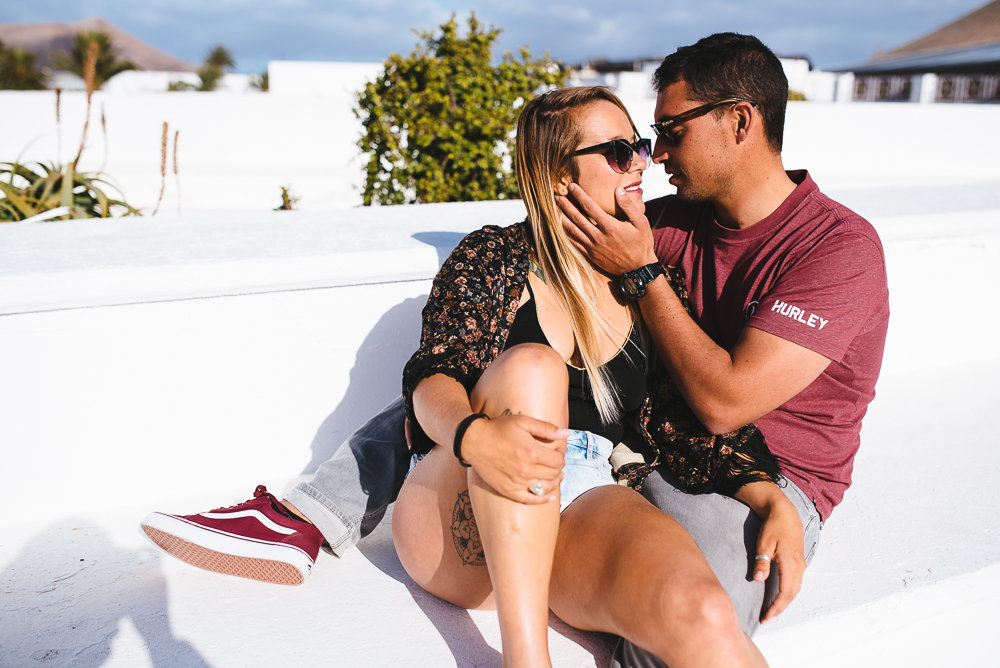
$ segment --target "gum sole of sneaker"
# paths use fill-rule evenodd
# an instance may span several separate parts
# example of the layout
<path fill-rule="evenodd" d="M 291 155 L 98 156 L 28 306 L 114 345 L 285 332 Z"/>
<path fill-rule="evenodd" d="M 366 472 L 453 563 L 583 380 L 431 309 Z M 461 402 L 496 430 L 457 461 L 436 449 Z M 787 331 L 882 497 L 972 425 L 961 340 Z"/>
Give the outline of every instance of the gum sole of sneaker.
<path fill-rule="evenodd" d="M 293 565 L 273 560 L 236 556 L 215 551 L 187 541 L 144 524 L 141 528 L 151 540 L 166 552 L 192 565 L 209 571 L 277 584 L 288 585 L 300 585 L 305 581 L 302 575 Z"/>

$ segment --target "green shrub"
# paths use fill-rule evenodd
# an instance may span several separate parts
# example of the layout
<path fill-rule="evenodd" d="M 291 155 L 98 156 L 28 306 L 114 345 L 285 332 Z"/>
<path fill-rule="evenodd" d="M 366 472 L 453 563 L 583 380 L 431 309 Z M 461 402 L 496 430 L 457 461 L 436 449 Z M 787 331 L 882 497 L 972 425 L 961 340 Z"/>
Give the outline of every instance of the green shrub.
<path fill-rule="evenodd" d="M 262 92 L 269 92 L 269 74 L 266 69 L 258 74 L 251 77 L 249 86 Z"/>
<path fill-rule="evenodd" d="M 521 48 L 518 59 L 506 52 L 499 63 L 493 65 L 491 48 L 501 30 L 481 28 L 473 13 L 468 20 L 468 34 L 462 37 L 454 17 L 440 27 L 440 36 L 427 32 L 418 33 L 421 42 L 408 58 L 393 53 L 384 63 L 384 71 L 358 94 L 355 114 L 363 123 L 363 135 L 357 144 L 368 157 L 363 194 L 364 205 L 501 199 L 517 197 L 516 183 L 511 168 L 511 144 L 520 107 L 541 89 L 562 84 L 566 73 L 561 65 L 547 57 L 535 60 L 526 48 Z"/>

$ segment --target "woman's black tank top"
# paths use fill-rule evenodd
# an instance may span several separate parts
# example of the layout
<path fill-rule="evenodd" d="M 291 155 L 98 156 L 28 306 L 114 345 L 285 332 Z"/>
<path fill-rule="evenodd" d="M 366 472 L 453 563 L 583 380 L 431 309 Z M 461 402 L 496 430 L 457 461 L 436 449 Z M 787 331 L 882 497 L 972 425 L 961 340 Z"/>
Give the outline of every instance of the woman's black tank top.
<path fill-rule="evenodd" d="M 628 338 L 619 353 L 602 366 L 609 371 L 609 377 L 616 386 L 623 416 L 639 408 L 645 396 L 646 390 L 644 356 L 641 349 L 637 327 L 633 325 Z M 606 437 L 613 443 L 619 443 L 624 432 L 624 422 L 620 419 L 609 426 L 602 422 L 593 397 L 586 371 L 567 364 L 569 375 L 569 428 L 588 431 Z M 528 280 L 529 300 L 518 309 L 510 330 L 504 349 L 523 343 L 537 343 L 551 347 L 538 321 L 535 297 Z"/>

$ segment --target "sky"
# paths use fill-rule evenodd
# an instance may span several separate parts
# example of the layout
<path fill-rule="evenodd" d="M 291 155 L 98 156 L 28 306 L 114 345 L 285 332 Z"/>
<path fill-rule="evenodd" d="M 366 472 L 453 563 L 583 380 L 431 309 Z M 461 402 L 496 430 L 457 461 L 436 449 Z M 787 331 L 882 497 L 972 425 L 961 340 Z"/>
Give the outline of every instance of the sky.
<path fill-rule="evenodd" d="M 457 2 L 439 0 L 0 0 L 0 23 L 28 23 L 103 18 L 153 46 L 193 64 L 200 64 L 213 45 L 224 44 L 235 57 L 237 72 L 263 72 L 269 60 L 324 60 L 379 63 L 392 53 L 409 54 L 419 42 L 413 30 L 429 31 L 446 22 L 454 12 L 463 23 L 473 10 L 481 22 L 503 30 L 498 41 L 498 53 L 528 47 L 535 57 L 545 53 L 570 65 L 593 59 L 625 59 L 659 57 L 712 32 L 731 31 L 755 34 L 780 56 L 806 56 L 820 70 L 867 61 L 878 51 L 896 48 L 987 4 L 987 0 L 839 0 L 835 2 L 812 2 L 804 0 L 718 0 L 618 3 L 601 0 L 504 0 L 500 2 Z"/>

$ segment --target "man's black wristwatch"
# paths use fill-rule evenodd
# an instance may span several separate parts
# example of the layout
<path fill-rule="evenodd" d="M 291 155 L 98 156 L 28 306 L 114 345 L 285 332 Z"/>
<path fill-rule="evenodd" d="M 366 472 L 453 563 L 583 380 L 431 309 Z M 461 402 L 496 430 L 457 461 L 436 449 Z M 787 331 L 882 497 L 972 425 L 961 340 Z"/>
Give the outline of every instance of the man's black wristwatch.
<path fill-rule="evenodd" d="M 621 277 L 620 282 L 620 287 L 623 294 L 627 298 L 633 300 L 639 299 L 645 295 L 647 287 L 656 277 L 665 274 L 665 270 L 659 262 L 655 262 L 624 273 Z"/>

